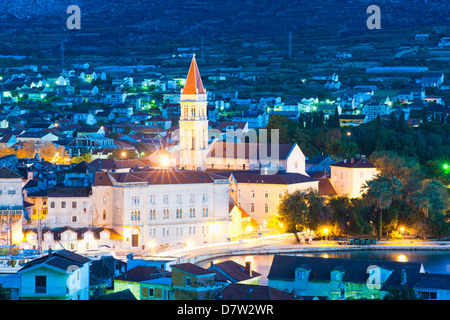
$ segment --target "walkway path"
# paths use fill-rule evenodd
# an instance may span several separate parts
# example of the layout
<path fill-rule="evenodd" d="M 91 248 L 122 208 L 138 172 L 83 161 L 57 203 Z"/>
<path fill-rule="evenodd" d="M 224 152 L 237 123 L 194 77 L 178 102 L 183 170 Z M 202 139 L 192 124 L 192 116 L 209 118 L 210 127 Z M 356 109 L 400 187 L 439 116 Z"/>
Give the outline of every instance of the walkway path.
<path fill-rule="evenodd" d="M 156 257 L 163 258 L 172 258 L 176 259 L 180 262 L 186 262 L 197 263 L 201 261 L 219 257 L 234 255 L 261 254 L 274 254 L 279 253 L 283 254 L 303 252 L 311 252 L 337 250 L 335 251 L 348 250 L 402 250 L 406 249 L 411 250 L 450 250 L 450 242 L 410 240 L 401 240 L 379 241 L 374 245 L 339 245 L 334 241 L 314 241 L 311 243 L 296 243 L 291 234 L 282 234 L 284 235 L 268 236 L 259 238 L 206 245 L 167 251 L 158 254 Z M 142 256 L 152 256 L 148 253 L 143 253 Z"/>

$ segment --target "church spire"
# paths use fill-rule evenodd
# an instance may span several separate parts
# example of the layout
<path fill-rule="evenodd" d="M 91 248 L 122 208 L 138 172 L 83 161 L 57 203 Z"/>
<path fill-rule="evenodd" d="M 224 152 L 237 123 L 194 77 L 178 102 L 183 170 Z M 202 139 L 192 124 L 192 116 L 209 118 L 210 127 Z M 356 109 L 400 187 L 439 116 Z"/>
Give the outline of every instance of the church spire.
<path fill-rule="evenodd" d="M 202 82 L 194 54 L 190 67 L 184 88 L 182 92 L 184 94 L 205 94 L 206 92 L 203 86 Z"/>

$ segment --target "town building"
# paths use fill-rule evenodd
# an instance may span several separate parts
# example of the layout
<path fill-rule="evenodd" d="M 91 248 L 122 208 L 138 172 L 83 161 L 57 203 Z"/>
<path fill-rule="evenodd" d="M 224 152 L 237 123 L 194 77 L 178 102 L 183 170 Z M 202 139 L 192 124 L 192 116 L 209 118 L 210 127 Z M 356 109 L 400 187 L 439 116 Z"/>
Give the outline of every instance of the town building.
<path fill-rule="evenodd" d="M 22 218 L 24 210 L 24 204 L 22 195 L 23 177 L 14 171 L 5 166 L 0 168 L 0 217 L 1 225 L 0 225 L 2 232 L 0 242 L 4 245 L 19 245 L 22 238 Z"/>
<path fill-rule="evenodd" d="M 346 196 L 350 198 L 356 198 L 361 196 L 364 191 L 363 187 L 366 183 L 368 181 L 373 179 L 377 173 L 377 170 L 375 166 L 363 156 L 359 158 L 344 159 L 344 160 L 330 165 L 331 170 L 330 175 L 330 181 L 333 187 L 339 196 Z"/>
<path fill-rule="evenodd" d="M 318 180 L 303 174 L 297 173 L 278 173 L 274 175 L 266 175 L 256 171 L 234 171 L 229 175 L 230 189 L 230 198 L 243 210 L 249 214 L 256 225 L 261 229 L 265 229 L 270 217 L 278 214 L 278 206 L 285 195 L 290 194 L 298 190 L 306 190 L 310 189 L 318 191 Z"/>
<path fill-rule="evenodd" d="M 169 246 L 185 246 L 189 244 L 199 244 L 221 242 L 225 242 L 228 234 L 229 212 L 228 181 L 226 177 L 203 171 L 181 171 L 169 169 L 159 169 L 147 170 L 136 170 L 126 173 L 105 172 L 96 174 L 95 181 L 92 187 L 93 219 L 94 225 L 112 229 L 123 237 L 123 248 L 129 250 L 141 250 L 145 249 L 156 250 Z"/>
<path fill-rule="evenodd" d="M 394 287 L 404 285 L 411 287 L 424 275 L 425 271 L 421 263 L 362 259 L 346 259 L 281 255 L 275 255 L 268 276 L 268 283 L 269 287 L 288 292 L 301 297 L 321 297 L 331 300 L 364 299 L 381 299 L 387 294 L 389 289 Z"/>
<path fill-rule="evenodd" d="M 89 273 L 90 259 L 83 256 L 67 250 L 63 250 L 54 252 L 50 249 L 48 254 L 40 258 L 34 259 L 23 266 L 18 272 L 20 276 L 20 286 L 19 295 L 21 300 L 46 300 L 50 299 L 63 300 L 89 300 Z"/>

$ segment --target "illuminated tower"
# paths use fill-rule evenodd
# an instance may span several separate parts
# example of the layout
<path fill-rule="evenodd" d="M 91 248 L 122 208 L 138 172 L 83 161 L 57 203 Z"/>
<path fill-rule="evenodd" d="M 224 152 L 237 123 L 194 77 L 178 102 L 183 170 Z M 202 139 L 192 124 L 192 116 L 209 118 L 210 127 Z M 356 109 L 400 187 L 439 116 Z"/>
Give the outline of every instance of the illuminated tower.
<path fill-rule="evenodd" d="M 205 160 L 208 149 L 208 130 L 207 107 L 207 95 L 202 82 L 194 54 L 186 81 L 180 97 L 180 119 L 179 123 L 180 145 L 180 167 L 186 170 L 205 170 Z"/>

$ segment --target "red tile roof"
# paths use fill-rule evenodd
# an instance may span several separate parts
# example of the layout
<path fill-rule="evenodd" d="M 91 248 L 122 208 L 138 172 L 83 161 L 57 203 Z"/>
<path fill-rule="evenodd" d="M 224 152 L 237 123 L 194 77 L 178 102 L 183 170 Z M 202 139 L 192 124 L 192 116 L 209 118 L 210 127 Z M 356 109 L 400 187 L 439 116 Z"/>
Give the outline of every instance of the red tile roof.
<path fill-rule="evenodd" d="M 216 272 L 209 270 L 203 268 L 191 263 L 183 263 L 179 264 L 176 264 L 171 266 L 172 269 L 176 269 L 193 275 L 203 275 L 216 274 Z"/>
<path fill-rule="evenodd" d="M 203 86 L 202 82 L 196 61 L 194 56 L 192 60 L 186 81 L 184 88 L 182 92 L 184 94 L 205 94 L 206 92 Z"/>
<path fill-rule="evenodd" d="M 365 159 L 361 158 L 355 158 L 353 159 L 346 160 L 330 165 L 333 166 L 338 167 L 357 168 L 375 168 L 375 166 L 369 161 Z"/>

